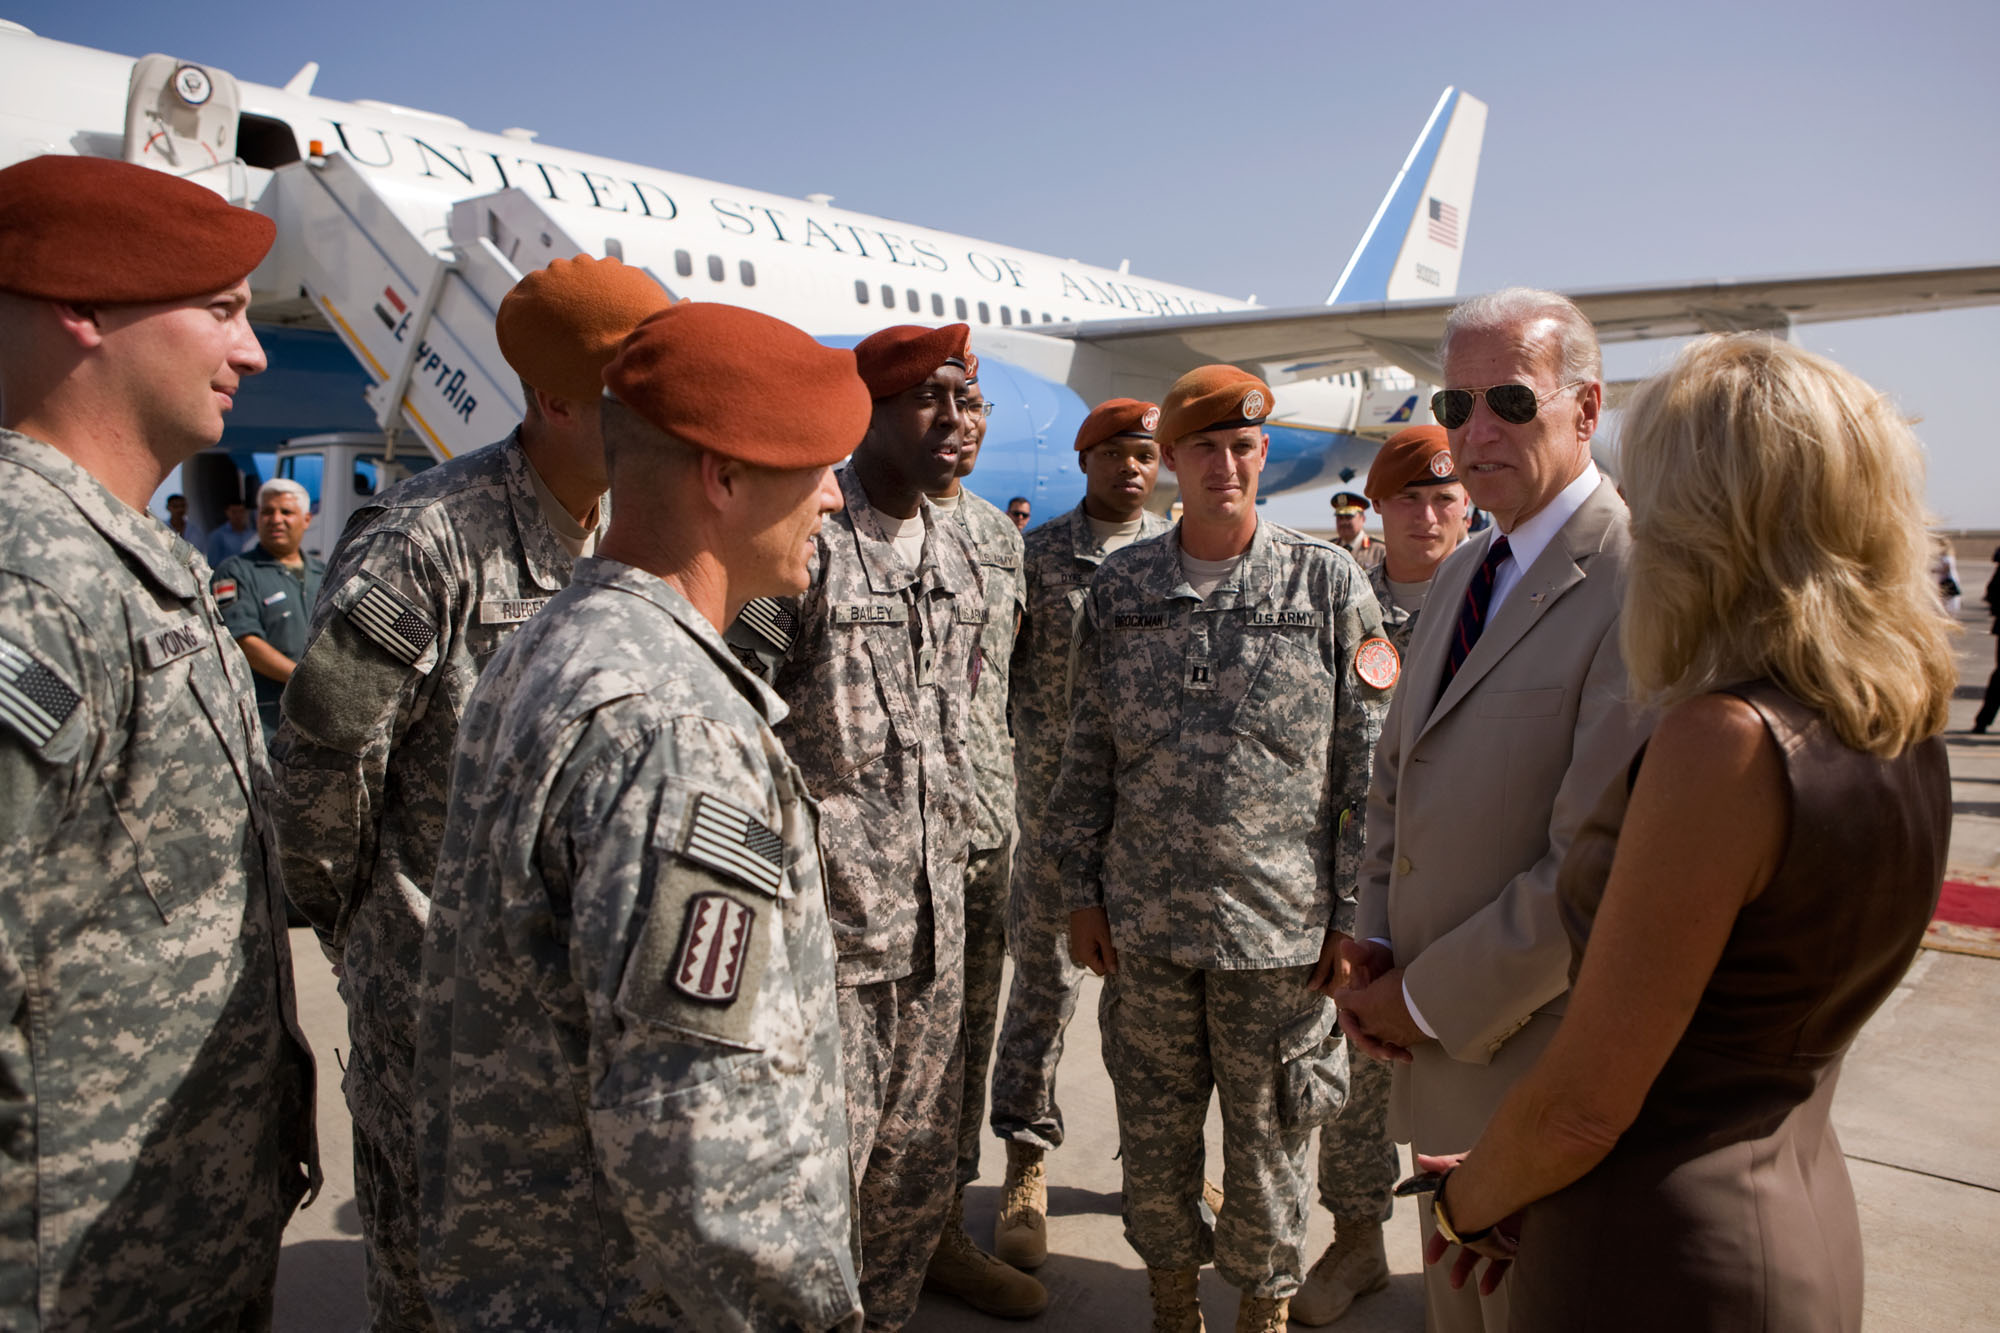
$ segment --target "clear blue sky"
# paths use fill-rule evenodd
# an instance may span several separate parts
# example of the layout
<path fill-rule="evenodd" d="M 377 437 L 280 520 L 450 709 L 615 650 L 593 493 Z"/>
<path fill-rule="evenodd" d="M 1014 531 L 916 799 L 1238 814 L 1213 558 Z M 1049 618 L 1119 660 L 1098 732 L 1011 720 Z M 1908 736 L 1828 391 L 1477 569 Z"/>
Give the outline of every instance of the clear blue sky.
<path fill-rule="evenodd" d="M 307 60 L 320 61 L 319 94 L 379 98 L 451 114 L 485 130 L 526 125 L 548 143 L 792 195 L 825 190 L 855 209 L 1081 259 L 1278 305 L 1322 300 L 1443 86 L 1457 83 L 1491 107 L 1460 290 L 1518 282 L 1562 288 L 2000 261 L 2000 4 L 1797 3 L 1353 5 L 1328 3 L 899 5 L 606 3 L 570 6 L 500 0 L 476 6 L 68 3 L 0 3 L 0 13 L 44 35 L 135 55 L 157 50 L 216 64 L 254 82 L 283 83 Z M 1931 451 L 1931 506 L 1946 523 L 2000 527 L 2000 463 L 1992 417 L 2000 309 L 1805 328 L 1799 337 L 1895 395 Z M 1613 376 L 1641 375 L 1671 355 L 1671 343 L 1612 349 Z"/>

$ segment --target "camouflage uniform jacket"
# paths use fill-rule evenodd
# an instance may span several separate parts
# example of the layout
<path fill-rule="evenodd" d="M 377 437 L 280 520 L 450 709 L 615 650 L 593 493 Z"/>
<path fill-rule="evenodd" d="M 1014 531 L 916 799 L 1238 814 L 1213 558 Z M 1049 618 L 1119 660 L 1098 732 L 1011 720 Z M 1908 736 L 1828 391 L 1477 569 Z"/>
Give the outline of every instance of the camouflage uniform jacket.
<path fill-rule="evenodd" d="M 979 642 L 988 611 L 974 551 L 962 530 L 924 503 L 926 531 L 919 565 L 912 569 L 875 522 L 859 480 L 848 467 L 837 473 L 846 507 L 825 520 L 809 562 L 810 585 L 801 598 L 764 599 L 748 604 L 730 628 L 729 641 L 756 662 L 792 711 L 777 730 L 822 805 L 822 840 L 842 986 L 907 978 L 927 956 L 938 970 L 960 966 L 963 955 L 963 883 L 976 798 L 968 745 L 969 712 L 980 668 Z"/>
<path fill-rule="evenodd" d="M 1315 963 L 1328 925 L 1350 929 L 1372 755 L 1387 697 L 1358 678 L 1354 659 L 1361 643 L 1382 634 L 1380 614 L 1360 570 L 1343 550 L 1262 520 L 1237 572 L 1202 602 L 1182 574 L 1178 529 L 1110 555 L 1091 585 L 1075 637 L 1071 731 L 1045 823 L 1045 849 L 1060 869 L 1068 909 L 1107 908 L 1116 947 L 1198 968 L 1262 968 Z"/>
<path fill-rule="evenodd" d="M 977 812 L 971 838 L 972 849 L 989 850 L 1007 846 L 1015 836 L 1015 791 L 1014 746 L 1008 723 L 1011 657 L 1026 593 L 1022 535 L 1002 510 L 969 490 L 961 488 L 959 504 L 950 516 L 969 535 L 984 582 L 989 616 L 981 640 L 981 667 L 970 719 L 971 760 L 977 779 Z"/>
<path fill-rule="evenodd" d="M 573 559 L 542 517 L 518 432 L 505 441 L 461 456 L 391 488 L 353 516 L 329 564 L 304 653 L 282 699 L 283 720 L 273 744 L 287 890 L 325 943 L 348 963 L 348 1000 L 407 1046 L 411 1038 L 418 950 L 442 833 L 452 747 L 465 701 L 485 664 L 514 630 L 568 582 Z"/>
<path fill-rule="evenodd" d="M 833 954 L 812 802 L 772 728 L 785 706 L 733 658 L 712 626 L 663 579 L 612 561 L 581 560 L 571 586 L 496 656 L 467 705 L 426 947 L 416 1084 L 426 1294 L 445 1327 L 510 1329 L 824 1329 L 860 1317 Z"/>
<path fill-rule="evenodd" d="M 1382 561 L 1367 569 L 1368 579 L 1381 611 L 1384 632 L 1397 649 L 1399 656 L 1405 654 L 1422 609 L 1405 609 L 1395 602 L 1388 575 L 1386 561 Z"/>
<path fill-rule="evenodd" d="M 1026 607 L 1016 643 L 1009 698 L 1019 792 L 1032 806 L 1021 813 L 1023 832 L 1033 832 L 1057 776 L 1069 722 L 1069 663 L 1073 627 L 1088 585 L 1106 555 L 1081 504 L 1067 513 L 1025 534 Z M 1171 522 L 1148 509 L 1142 512 L 1138 542 L 1170 530 Z"/>
<path fill-rule="evenodd" d="M 0 1143 L 0 1328 L 32 1329 L 232 1327 L 268 1300 L 282 1227 L 302 1195 L 317 1183 L 311 1058 L 297 1029 L 273 829 L 261 809 L 270 785 L 247 667 L 209 593 L 206 561 L 162 525 L 127 506 L 52 446 L 0 430 L 0 485 L 8 495 L 6 533 L 0 544 L 0 972 Z"/>

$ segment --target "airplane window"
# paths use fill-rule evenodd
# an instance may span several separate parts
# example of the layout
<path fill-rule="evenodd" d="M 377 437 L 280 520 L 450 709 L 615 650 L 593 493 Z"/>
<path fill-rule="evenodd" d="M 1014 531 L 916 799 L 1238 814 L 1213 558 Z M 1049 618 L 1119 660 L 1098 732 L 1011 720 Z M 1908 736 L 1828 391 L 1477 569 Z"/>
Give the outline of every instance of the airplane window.
<path fill-rule="evenodd" d="M 967 299 L 962 298 L 955 298 L 955 310 L 956 318 L 960 321 L 965 321 L 969 319 Z"/>
<path fill-rule="evenodd" d="M 980 302 L 977 307 L 979 322 L 983 324 L 991 323 L 991 319 L 988 304 L 985 302 Z"/>
<path fill-rule="evenodd" d="M 676 250 L 675 255 L 675 267 L 678 275 L 684 277 L 692 276 L 693 264 L 690 253 L 685 250 Z"/>
<path fill-rule="evenodd" d="M 1048 312 L 1043 312 L 1040 320 L 1044 323 L 1053 323 L 1053 316 Z"/>
<path fill-rule="evenodd" d="M 712 281 L 719 282 L 724 281 L 725 273 L 725 267 L 722 258 L 718 255 L 709 255 L 707 264 L 708 274 Z"/>
<path fill-rule="evenodd" d="M 739 261 L 739 275 L 743 286 L 752 287 L 756 285 L 756 278 L 754 266 L 751 261 Z"/>
<path fill-rule="evenodd" d="M 1011 326 L 1013 321 L 1011 308 L 1002 305 L 998 308 L 1002 325 Z"/>
<path fill-rule="evenodd" d="M 943 317 L 945 310 L 943 296 L 934 292 L 931 297 L 932 312 L 934 317 Z"/>
<path fill-rule="evenodd" d="M 894 289 L 886 283 L 881 286 L 881 301 L 885 309 L 894 310 L 897 304 Z"/>
<path fill-rule="evenodd" d="M 913 313 L 919 313 L 921 309 L 921 297 L 915 289 L 907 289 L 905 294 L 907 309 Z"/>
<path fill-rule="evenodd" d="M 1031 312 L 1023 307 L 1020 312 L 1020 322 L 1024 324 L 1029 324 L 1033 322 Z"/>
<path fill-rule="evenodd" d="M 855 291 L 857 303 L 865 305 L 870 302 L 870 288 L 867 280 L 855 280 Z"/>

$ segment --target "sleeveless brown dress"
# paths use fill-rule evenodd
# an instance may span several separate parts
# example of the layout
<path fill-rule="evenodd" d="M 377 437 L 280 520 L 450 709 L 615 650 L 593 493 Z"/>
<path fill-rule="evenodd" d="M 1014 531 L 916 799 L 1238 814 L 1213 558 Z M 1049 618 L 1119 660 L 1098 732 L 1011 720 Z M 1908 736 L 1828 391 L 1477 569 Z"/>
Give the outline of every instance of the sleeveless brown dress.
<path fill-rule="evenodd" d="M 1685 1034 L 1650 1089 L 1637 1119 L 1602 1163 L 1578 1182 L 1527 1208 L 1510 1291 L 1510 1326 L 1520 1333 L 1597 1330 L 1709 1333 L 1859 1330 L 1862 1311 L 1862 1249 L 1851 1185 L 1829 1115 L 1842 1056 L 1862 1025 L 1902 978 L 1936 906 L 1948 847 L 1951 807 L 1944 747 L 1935 737 L 1888 761 L 1847 748 L 1818 715 L 1767 681 L 1727 689 L 1757 710 L 1782 753 L 1792 813 L 1788 843 L 1774 880 L 1740 914 Z M 1573 947 L 1572 981 L 1598 909 L 1642 751 L 1580 832 L 1560 872 L 1558 900 Z"/>

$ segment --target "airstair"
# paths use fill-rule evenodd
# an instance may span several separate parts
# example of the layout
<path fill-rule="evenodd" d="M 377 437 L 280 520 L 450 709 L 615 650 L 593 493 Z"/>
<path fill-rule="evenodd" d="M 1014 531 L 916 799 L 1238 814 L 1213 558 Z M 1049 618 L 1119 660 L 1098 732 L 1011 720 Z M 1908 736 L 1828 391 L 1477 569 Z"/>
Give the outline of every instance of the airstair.
<path fill-rule="evenodd" d="M 313 141 L 299 160 L 270 171 L 246 167 L 236 153 L 240 100 L 236 82 L 226 71 L 151 54 L 134 63 L 125 124 L 125 159 L 198 181 L 277 220 L 278 241 L 251 281 L 260 304 L 293 307 L 285 322 L 326 322 L 371 379 L 366 396 L 383 438 L 376 452 L 384 461 L 418 447 L 439 461 L 501 438 L 520 421 L 525 405 L 520 383 L 498 349 L 493 323 L 500 300 L 524 273 L 586 250 L 536 200 L 517 187 L 455 202 L 444 220 L 393 196 L 346 157 Z"/>

